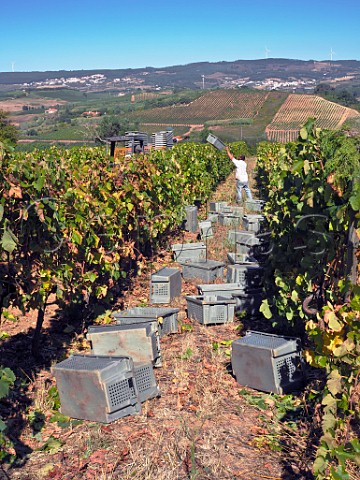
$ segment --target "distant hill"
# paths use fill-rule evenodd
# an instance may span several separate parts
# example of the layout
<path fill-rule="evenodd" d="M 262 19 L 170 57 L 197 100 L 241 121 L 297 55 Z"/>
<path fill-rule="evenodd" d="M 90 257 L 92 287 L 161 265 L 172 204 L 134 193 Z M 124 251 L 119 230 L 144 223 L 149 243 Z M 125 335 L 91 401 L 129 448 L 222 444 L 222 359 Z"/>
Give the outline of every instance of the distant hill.
<path fill-rule="evenodd" d="M 269 88 L 280 82 L 287 82 L 289 89 L 310 88 L 314 83 L 327 82 L 335 84 L 360 85 L 360 61 L 352 60 L 325 61 L 305 61 L 290 59 L 269 58 L 256 60 L 239 60 L 231 62 L 202 62 L 156 68 L 150 67 L 134 69 L 101 69 L 87 70 L 32 72 L 0 72 L 0 87 L 33 86 L 46 82 L 53 86 L 70 85 L 74 88 L 85 90 L 104 88 L 121 88 L 131 90 L 141 89 L 172 88 L 190 88 L 194 89 L 222 87 L 227 88 L 247 84 L 251 85 L 271 79 L 274 83 Z M 293 82 L 305 82 L 297 85 Z"/>
<path fill-rule="evenodd" d="M 129 119 L 138 123 L 144 130 L 162 125 L 175 126 L 182 126 L 202 128 L 207 127 L 226 139 L 237 139 L 241 138 L 254 141 L 269 140 L 283 142 L 292 141 L 296 139 L 303 124 L 311 117 L 316 119 L 316 125 L 321 128 L 335 130 L 341 128 L 347 120 L 360 120 L 360 113 L 355 110 L 324 99 L 316 95 L 292 94 L 251 90 L 231 89 L 225 90 L 221 89 L 207 92 L 187 105 L 177 105 L 140 110 L 128 115 Z"/>

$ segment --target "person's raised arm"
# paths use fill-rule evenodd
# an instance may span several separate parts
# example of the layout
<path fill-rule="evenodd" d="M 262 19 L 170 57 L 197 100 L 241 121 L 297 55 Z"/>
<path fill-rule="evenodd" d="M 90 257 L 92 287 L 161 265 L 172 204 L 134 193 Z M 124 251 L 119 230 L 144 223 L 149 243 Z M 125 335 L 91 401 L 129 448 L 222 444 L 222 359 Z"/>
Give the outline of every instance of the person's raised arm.
<path fill-rule="evenodd" d="M 230 160 L 233 160 L 234 156 L 232 155 L 228 146 L 227 145 L 225 149 L 228 155 Z"/>

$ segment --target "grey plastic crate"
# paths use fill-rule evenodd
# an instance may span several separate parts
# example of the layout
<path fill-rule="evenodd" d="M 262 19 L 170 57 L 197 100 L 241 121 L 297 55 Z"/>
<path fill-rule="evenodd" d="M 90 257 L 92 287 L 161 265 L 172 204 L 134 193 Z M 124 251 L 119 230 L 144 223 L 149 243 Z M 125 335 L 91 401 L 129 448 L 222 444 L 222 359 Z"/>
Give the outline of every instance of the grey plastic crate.
<path fill-rule="evenodd" d="M 257 212 L 261 212 L 265 203 L 263 200 L 253 199 L 251 200 L 246 200 L 245 202 L 245 206 L 247 210 Z"/>
<path fill-rule="evenodd" d="M 237 252 L 228 252 L 227 255 L 227 259 L 230 265 L 231 264 L 241 264 L 258 265 L 258 263 L 255 258 L 249 255 Z"/>
<path fill-rule="evenodd" d="M 262 332 L 248 331 L 245 336 L 232 342 L 231 355 L 232 370 L 236 379 L 239 384 L 253 388 L 257 390 L 279 394 L 287 393 L 301 388 L 304 379 L 302 365 L 301 345 L 299 339 L 267 334 Z"/>
<path fill-rule="evenodd" d="M 155 377 L 153 367 L 151 363 L 134 363 L 134 375 L 138 392 L 139 398 L 141 402 L 160 396 L 160 390 Z"/>
<path fill-rule="evenodd" d="M 233 226 L 240 225 L 241 223 L 242 218 L 241 216 L 234 213 L 221 213 L 219 214 L 219 218 L 218 220 L 220 225 L 227 226 Z"/>
<path fill-rule="evenodd" d="M 206 240 L 213 237 L 214 236 L 214 232 L 212 224 L 212 222 L 208 220 L 204 220 L 206 221 L 199 222 L 200 234 L 200 236 L 202 240 Z"/>
<path fill-rule="evenodd" d="M 207 246 L 202 242 L 195 243 L 173 244 L 171 247 L 174 256 L 174 260 L 178 262 L 184 262 L 188 260 L 196 261 L 201 260 L 206 258 L 206 254 Z"/>
<path fill-rule="evenodd" d="M 231 322 L 234 320 L 236 302 L 234 299 L 213 295 L 201 296 L 186 296 L 188 317 L 199 322 L 200 323 L 205 325 L 212 324 L 221 324 Z"/>
<path fill-rule="evenodd" d="M 253 316 L 259 315 L 260 308 L 262 301 L 264 297 L 264 293 L 262 289 L 258 288 L 259 289 L 246 290 L 234 292 L 233 291 L 232 296 L 236 301 L 236 312 L 244 312 L 248 315 Z"/>
<path fill-rule="evenodd" d="M 89 326 L 87 336 L 87 338 L 91 343 L 92 354 L 96 355 L 113 356 L 128 356 L 132 358 L 135 363 L 151 363 L 156 367 L 161 366 L 161 358 L 160 339 L 157 321 L 153 321 L 129 325 L 105 325 L 101 326 L 97 325 Z"/>
<path fill-rule="evenodd" d="M 223 207 L 228 206 L 228 202 L 224 201 L 213 201 L 209 202 L 209 211 L 219 213 Z"/>
<path fill-rule="evenodd" d="M 233 295 L 234 294 L 246 293 L 242 285 L 237 283 L 219 283 L 217 284 L 201 284 L 197 285 L 199 295 L 205 295 L 203 296 L 214 295 L 219 296 L 227 298 L 234 298 Z"/>
<path fill-rule="evenodd" d="M 219 218 L 219 213 L 217 212 L 209 212 L 207 217 L 206 221 L 210 221 L 212 223 L 217 223 Z"/>
<path fill-rule="evenodd" d="M 167 304 L 171 302 L 171 300 L 181 295 L 182 282 L 180 270 L 172 268 L 164 267 L 151 275 L 150 288 L 150 302 L 154 304 Z"/>
<path fill-rule="evenodd" d="M 247 241 L 250 237 L 255 236 L 255 232 L 251 232 L 246 230 L 229 230 L 228 233 L 228 240 L 229 244 L 234 245 L 239 242 L 242 241 Z"/>
<path fill-rule="evenodd" d="M 224 269 L 225 263 L 213 260 L 206 260 L 208 261 L 196 262 L 189 262 L 182 264 L 183 270 L 182 274 L 184 279 L 192 279 L 197 278 L 207 282 L 211 282 L 216 280 L 218 278 L 222 278 L 224 275 Z"/>
<path fill-rule="evenodd" d="M 141 406 L 139 394 L 135 379 L 135 374 L 133 360 L 128 357 L 106 357 L 90 355 L 73 355 L 52 367 L 52 372 L 55 377 L 61 404 L 61 413 L 70 417 L 105 423 L 108 423 L 124 416 L 135 414 L 141 412 Z"/>
<path fill-rule="evenodd" d="M 158 326 L 160 337 L 166 334 L 174 333 L 178 333 L 178 316 L 179 308 L 147 307 L 134 307 L 123 311 L 117 311 L 112 313 L 112 316 L 115 320 L 117 324 L 123 325 L 127 325 L 147 322 L 150 321 L 156 321 Z"/>
<path fill-rule="evenodd" d="M 248 264 L 234 264 L 234 265 L 228 265 L 226 278 L 227 282 L 232 283 L 239 283 L 243 285 L 244 289 L 252 289 L 261 287 L 263 283 L 264 269 L 258 265 Z"/>
<path fill-rule="evenodd" d="M 262 230 L 265 219 L 264 215 L 248 214 L 243 216 L 243 224 L 245 229 L 250 232 L 258 233 Z"/>
<path fill-rule="evenodd" d="M 198 228 L 198 208 L 194 205 L 187 205 L 189 206 L 185 206 L 185 216 L 186 214 L 185 223 L 185 230 L 193 233 L 197 232 Z"/>
<path fill-rule="evenodd" d="M 244 215 L 244 207 L 236 206 L 231 206 L 231 211 L 232 213 L 241 217 Z"/>
<path fill-rule="evenodd" d="M 255 256 L 255 253 L 260 245 L 260 239 L 254 235 L 250 235 L 246 238 L 245 236 L 243 240 L 236 241 L 235 248 L 236 253 L 239 253 L 244 254 L 250 256 Z"/>
<path fill-rule="evenodd" d="M 211 144 L 217 149 L 220 151 L 225 149 L 226 147 L 226 145 L 219 139 L 214 135 L 210 133 L 209 134 L 206 140 Z"/>
<path fill-rule="evenodd" d="M 263 263 L 267 258 L 271 250 L 270 243 L 266 241 L 262 238 L 257 237 L 253 236 L 255 237 L 250 238 L 245 242 L 239 241 L 235 246 L 236 252 L 239 253 L 244 254 L 248 256 L 253 257 L 259 262 Z"/>

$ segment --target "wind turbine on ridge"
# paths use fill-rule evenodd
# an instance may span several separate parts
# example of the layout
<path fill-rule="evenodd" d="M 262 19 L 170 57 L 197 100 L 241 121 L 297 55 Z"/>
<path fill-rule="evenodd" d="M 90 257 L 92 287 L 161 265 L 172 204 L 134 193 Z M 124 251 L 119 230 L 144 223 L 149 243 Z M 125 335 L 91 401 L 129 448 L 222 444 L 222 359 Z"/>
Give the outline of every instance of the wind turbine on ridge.
<path fill-rule="evenodd" d="M 269 58 L 268 55 L 270 52 L 270 51 L 267 47 L 266 45 L 265 48 L 265 58 L 268 59 Z"/>
<path fill-rule="evenodd" d="M 336 51 L 335 53 L 332 48 L 331 46 L 330 53 L 330 61 L 333 61 L 333 55 L 336 55 Z"/>

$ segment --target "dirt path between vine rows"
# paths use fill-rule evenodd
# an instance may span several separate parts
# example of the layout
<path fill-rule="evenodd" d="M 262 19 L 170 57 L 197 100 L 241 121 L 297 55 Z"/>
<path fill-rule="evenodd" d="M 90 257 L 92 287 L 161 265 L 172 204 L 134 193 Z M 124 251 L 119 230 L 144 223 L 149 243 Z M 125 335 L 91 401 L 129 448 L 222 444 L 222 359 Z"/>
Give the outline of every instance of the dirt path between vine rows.
<path fill-rule="evenodd" d="M 89 353 L 90 347 L 80 313 L 77 319 L 61 319 L 61 314 L 55 306 L 49 308 L 43 330 L 42 345 L 43 362 L 39 364 L 30 356 L 30 341 L 35 325 L 35 311 L 23 317 L 19 314 L 17 322 L 4 321 L 1 327 L 2 337 L 1 364 L 12 368 L 18 377 L 17 384 L 10 397 L 1 400 L 0 413 L 9 426 L 9 433 L 14 445 L 8 450 L 18 457 L 13 464 L 2 463 L 0 479 L 39 480 L 226 480 L 234 479 L 249 480 L 312 479 L 306 443 L 306 431 L 284 432 L 277 420 L 273 402 L 269 401 L 265 410 L 250 405 L 246 395 L 256 398 L 262 394 L 239 385 L 232 374 L 229 353 L 229 341 L 239 338 L 246 328 L 256 329 L 269 328 L 261 319 L 236 318 L 235 322 L 213 326 L 205 326 L 187 318 L 185 295 L 197 295 L 197 281 L 182 281 L 182 296 L 171 302 L 170 306 L 179 308 L 179 332 L 161 338 L 162 366 L 155 369 L 155 376 L 161 391 L 161 396 L 144 402 L 140 414 L 125 417 L 108 424 L 87 421 L 62 423 L 55 421 L 53 399 L 49 393 L 55 384 L 50 367 L 75 352 Z M 149 304 L 149 275 L 164 266 L 182 268 L 172 260 L 170 244 L 197 240 L 197 233 L 179 232 L 150 260 L 146 271 L 134 280 L 131 287 L 113 309 Z M 209 258 L 225 262 L 227 227 L 216 225 L 214 238 L 208 241 Z M 234 173 L 215 192 L 212 200 L 234 201 Z M 206 206 L 201 206 L 199 218 L 207 218 Z"/>

